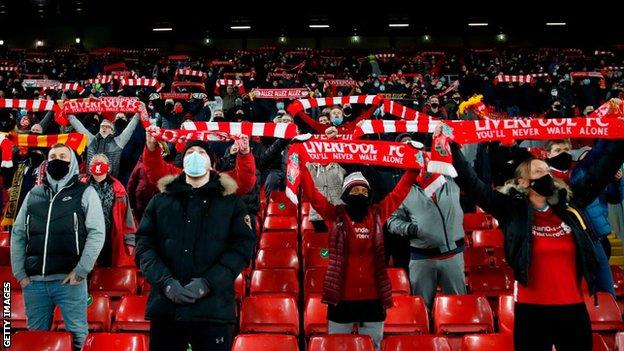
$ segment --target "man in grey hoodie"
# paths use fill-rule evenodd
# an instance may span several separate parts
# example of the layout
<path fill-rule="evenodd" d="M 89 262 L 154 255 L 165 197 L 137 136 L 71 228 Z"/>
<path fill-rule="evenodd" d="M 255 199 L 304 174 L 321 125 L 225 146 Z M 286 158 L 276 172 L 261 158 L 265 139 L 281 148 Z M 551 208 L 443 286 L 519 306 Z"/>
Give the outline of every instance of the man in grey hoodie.
<path fill-rule="evenodd" d="M 87 276 L 92 269 L 105 241 L 105 226 L 101 202 L 95 190 L 90 186 L 79 181 L 78 163 L 73 151 L 65 145 L 57 144 L 52 147 L 48 154 L 48 164 L 44 184 L 34 187 L 26 196 L 16 218 L 12 230 L 10 250 L 12 272 L 22 287 L 29 330 L 50 330 L 55 305 L 59 305 L 67 330 L 73 334 L 75 350 L 80 350 L 88 334 L 87 313 Z"/>
<path fill-rule="evenodd" d="M 431 311 L 438 283 L 444 294 L 466 294 L 463 253 L 464 247 L 463 212 L 459 200 L 460 190 L 452 178 L 436 174 L 426 173 L 418 178 L 417 184 L 414 184 L 404 202 L 390 218 L 387 223 L 388 229 L 391 233 L 410 239 L 410 254 L 409 273 L 412 293 L 423 297 L 429 310 Z"/>

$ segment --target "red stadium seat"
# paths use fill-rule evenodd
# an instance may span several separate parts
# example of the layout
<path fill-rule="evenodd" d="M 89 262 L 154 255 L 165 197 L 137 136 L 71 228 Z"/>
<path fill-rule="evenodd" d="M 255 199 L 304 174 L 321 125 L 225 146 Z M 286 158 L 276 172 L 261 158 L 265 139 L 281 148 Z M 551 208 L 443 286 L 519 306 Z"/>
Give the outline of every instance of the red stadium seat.
<path fill-rule="evenodd" d="M 303 202 L 301 203 L 301 207 L 300 216 L 302 217 L 309 216 L 311 206 L 310 202 Z"/>
<path fill-rule="evenodd" d="M 298 249 L 298 238 L 296 233 L 290 232 L 266 232 L 261 235 L 259 245 L 259 249 L 266 249 L 287 248 Z"/>
<path fill-rule="evenodd" d="M 514 319 L 514 297 L 511 295 L 499 295 L 498 314 L 498 327 L 500 333 L 513 333 Z"/>
<path fill-rule="evenodd" d="M 608 351 L 610 350 L 602 336 L 596 333 L 592 333 L 593 340 L 593 344 L 592 351 Z M 618 350 L 622 350 L 622 348 L 618 348 Z"/>
<path fill-rule="evenodd" d="M 621 267 L 617 266 L 611 266 L 611 269 L 615 287 L 616 294 L 619 298 L 624 296 L 624 271 Z"/>
<path fill-rule="evenodd" d="M 123 297 L 119 306 L 115 314 L 115 320 L 112 326 L 112 331 L 117 332 L 147 332 L 150 328 L 150 322 L 145 319 L 146 306 L 148 297 L 144 295 L 139 295 L 135 296 L 127 296 Z"/>
<path fill-rule="evenodd" d="M 410 295 L 411 293 L 410 283 L 408 275 L 403 268 L 388 268 L 387 270 L 388 276 L 390 280 L 392 288 L 392 295 Z"/>
<path fill-rule="evenodd" d="M 13 276 L 12 271 L 10 266 L 0 266 L 0 281 L 4 282 L 8 282 L 10 283 L 10 287 L 12 292 L 16 291 L 20 291 L 22 290 L 21 286 L 15 277 Z"/>
<path fill-rule="evenodd" d="M 463 351 L 504 351 L 513 350 L 514 346 L 513 341 L 513 336 L 510 334 L 485 334 L 483 335 L 467 335 L 463 337 L 461 349 Z"/>
<path fill-rule="evenodd" d="M 476 270 L 471 270 L 467 278 L 467 282 L 471 293 L 474 294 L 487 296 L 489 297 L 494 296 L 498 296 L 511 293 L 512 292 L 514 280 L 509 271 L 501 268 L 490 268 L 492 269 Z"/>
<path fill-rule="evenodd" d="M 243 302 L 242 301 L 246 295 L 246 287 L 245 280 L 242 274 L 242 273 L 237 276 L 234 283 L 235 293 L 236 300 L 239 302 Z"/>
<path fill-rule="evenodd" d="M 321 302 L 321 296 L 312 296 L 306 300 L 304 311 L 304 333 L 306 337 L 318 334 L 325 334 L 328 332 L 327 305 Z"/>
<path fill-rule="evenodd" d="M 72 335 L 68 332 L 31 331 L 20 331 L 11 337 L 11 347 L 7 350 L 16 351 L 73 351 L 73 346 Z"/>
<path fill-rule="evenodd" d="M 466 333 L 492 333 L 494 330 L 492 310 L 486 298 L 482 296 L 468 295 L 450 295 L 446 296 L 436 296 L 433 309 L 434 331 L 437 334 Z"/>
<path fill-rule="evenodd" d="M 329 266 L 329 252 L 327 247 L 310 247 L 304 251 L 304 270 L 315 268 L 323 268 Z"/>
<path fill-rule="evenodd" d="M 382 342 L 381 351 L 452 351 L 452 350 L 447 340 L 444 336 L 428 335 L 393 335 L 385 338 Z"/>
<path fill-rule="evenodd" d="M 110 301 L 107 296 L 92 296 L 92 300 L 87 309 L 87 315 L 88 327 L 90 331 L 99 332 L 110 332 L 112 315 Z M 57 305 L 54 315 L 54 320 L 55 330 L 65 330 L 65 326 L 60 308 Z"/>
<path fill-rule="evenodd" d="M 488 268 L 499 268 L 504 264 L 502 256 L 497 256 L 488 254 L 483 248 L 466 247 L 464 251 L 465 270 L 470 272 L 476 269 Z"/>
<path fill-rule="evenodd" d="M 0 266 L 10 266 L 10 236 L 9 232 L 5 231 L 1 231 L 3 232 L 0 232 Z"/>
<path fill-rule="evenodd" d="M 595 306 L 593 297 L 589 296 L 585 296 L 585 301 L 589 314 L 592 326 L 592 330 L 596 332 L 620 331 L 624 330 L 624 324 L 622 318 L 622 314 L 615 300 L 611 294 L 603 292 L 597 293 L 598 302 L 598 306 Z"/>
<path fill-rule="evenodd" d="M 345 351 L 375 351 L 374 343 L 371 338 L 367 335 L 336 334 L 331 335 L 315 336 L 310 339 L 308 351 L 332 351 L 336 350 Z"/>
<path fill-rule="evenodd" d="M 314 232 L 314 228 L 309 218 L 309 216 L 304 216 L 302 217 L 301 226 L 301 230 L 302 234 L 308 233 L 312 233 Z"/>
<path fill-rule="evenodd" d="M 94 333 L 88 335 L 82 350 L 83 351 L 148 351 L 149 347 L 148 342 L 148 337 L 143 334 L 110 333 Z"/>
<path fill-rule="evenodd" d="M 256 258 L 255 269 L 292 269 L 298 272 L 299 266 L 299 261 L 297 251 L 291 248 L 278 248 L 276 249 L 267 249 L 259 250 Z"/>
<path fill-rule="evenodd" d="M 262 295 L 264 296 L 250 296 L 243 301 L 241 313 L 240 328 L 241 333 L 274 333 L 289 334 L 298 336 L 299 332 L 299 314 L 296 302 L 293 298 L 278 296 Z"/>
<path fill-rule="evenodd" d="M 472 232 L 472 240 L 474 248 L 497 249 L 503 249 L 504 241 L 503 232 L 499 229 L 491 229 L 487 230 L 476 230 Z M 489 251 L 493 254 L 493 250 Z"/>
<path fill-rule="evenodd" d="M 262 270 L 257 270 L 253 271 L 250 286 L 250 295 L 253 296 L 269 294 L 275 295 L 280 294 L 285 294 L 297 300 L 299 296 L 299 284 L 297 275 L 295 271 L 291 269 L 266 269 Z"/>
<path fill-rule="evenodd" d="M 136 268 L 103 268 L 95 268 L 92 272 L 89 288 L 90 291 L 97 291 L 102 292 L 112 297 L 118 297 L 128 295 L 135 295 L 137 292 L 137 272 Z"/>
<path fill-rule="evenodd" d="M 265 218 L 263 229 L 264 227 L 264 232 L 273 231 L 278 231 L 282 232 L 287 231 L 297 234 L 298 228 L 298 222 L 296 216 L 269 216 Z"/>
<path fill-rule="evenodd" d="M 21 291 L 11 291 L 11 318 L 10 316 L 11 323 L 11 329 L 16 330 L 22 330 L 27 329 L 27 321 L 23 296 Z"/>
<path fill-rule="evenodd" d="M 239 334 L 233 341 L 232 351 L 299 351 L 297 338 L 291 335 L 267 334 Z"/>
<path fill-rule="evenodd" d="M 329 241 L 329 237 L 328 233 L 324 232 L 320 232 L 306 231 L 308 232 L 303 232 L 302 237 L 302 250 L 305 256 L 306 250 L 311 247 L 328 247 Z"/>
<path fill-rule="evenodd" d="M 284 191 L 272 191 L 268 203 L 277 203 L 281 202 L 286 203 L 292 203 Z"/>
<path fill-rule="evenodd" d="M 465 213 L 463 220 L 463 226 L 466 231 L 472 231 L 477 230 L 490 229 L 492 225 L 492 222 L 488 214 L 483 213 Z"/>
<path fill-rule="evenodd" d="M 324 281 L 326 272 L 326 268 L 314 268 L 305 270 L 304 279 L 304 301 L 312 294 L 322 294 L 323 290 Z"/>
<path fill-rule="evenodd" d="M 429 332 L 429 320 L 426 307 L 423 299 L 419 296 L 393 296 L 393 306 L 387 310 L 387 316 L 384 325 L 384 332 L 387 334 L 404 334 L 419 333 L 423 334 Z"/>
<path fill-rule="evenodd" d="M 267 216 L 288 216 L 295 217 L 298 215 L 297 206 L 293 204 L 289 199 L 284 202 L 280 201 L 281 202 L 270 202 L 267 207 Z"/>

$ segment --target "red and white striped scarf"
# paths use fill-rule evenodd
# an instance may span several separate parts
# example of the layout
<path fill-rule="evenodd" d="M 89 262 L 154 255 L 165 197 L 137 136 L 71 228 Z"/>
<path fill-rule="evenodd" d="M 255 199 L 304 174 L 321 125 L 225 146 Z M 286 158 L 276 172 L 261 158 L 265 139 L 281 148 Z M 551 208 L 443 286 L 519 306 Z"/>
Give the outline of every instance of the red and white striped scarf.
<path fill-rule="evenodd" d="M 302 111 L 312 108 L 329 106 L 350 104 L 352 105 L 357 104 L 380 105 L 383 99 L 375 95 L 359 95 L 357 96 L 329 97 L 323 98 L 299 99 L 290 104 L 287 109 L 289 113 L 293 116 Z"/>
<path fill-rule="evenodd" d="M 78 94 L 82 94 L 83 93 L 85 89 L 77 82 L 73 83 L 62 83 L 58 85 L 47 88 L 46 90 L 58 90 L 65 91 L 70 90 L 78 92 Z"/>
<path fill-rule="evenodd" d="M 494 84 L 505 83 L 525 83 L 530 84 L 534 83 L 532 75 L 528 74 L 529 75 L 504 75 L 500 74 L 494 78 L 493 82 Z"/>
<path fill-rule="evenodd" d="M 407 107 L 399 103 L 387 99 L 383 101 L 382 110 L 385 114 L 389 114 L 393 116 L 399 117 L 406 120 L 413 120 L 418 119 L 423 117 L 427 117 L 429 116 L 418 111 Z"/>
<path fill-rule="evenodd" d="M 606 81 L 602 73 L 600 72 L 571 72 L 570 77 L 573 79 L 597 78 L 599 79 L 599 85 L 601 89 L 606 89 Z"/>
<path fill-rule="evenodd" d="M 28 111 L 34 112 L 45 111 L 60 111 L 60 109 L 53 100 L 37 100 L 15 99 L 0 99 L 0 108 L 19 109 L 24 109 Z"/>
<path fill-rule="evenodd" d="M 122 79 L 120 80 L 119 91 L 121 91 L 125 86 L 144 87 L 153 87 L 157 90 L 155 91 L 159 91 L 162 89 L 162 85 L 156 79 L 152 79 L 141 78 L 137 79 Z"/>
<path fill-rule="evenodd" d="M 414 132 L 425 133 L 432 133 L 439 122 L 439 120 L 431 119 L 424 117 L 420 117 L 415 120 L 366 120 L 361 122 L 358 127 L 354 130 L 353 137 L 357 139 L 363 135 L 393 133 L 410 133 Z M 422 116 L 427 116 L 423 114 Z"/>
<path fill-rule="evenodd" d="M 184 69 L 177 69 L 175 75 L 174 79 L 177 79 L 177 77 L 182 76 L 188 76 L 204 78 L 207 76 L 204 72 L 196 70 Z"/>
<path fill-rule="evenodd" d="M 286 89 L 254 89 L 250 92 L 250 96 L 259 99 L 296 99 L 303 98 L 310 95 L 310 91 L 306 88 L 290 88 Z"/>
<path fill-rule="evenodd" d="M 376 59 L 383 60 L 394 58 L 396 55 L 393 53 L 388 53 L 384 54 L 376 54 L 374 55 Z"/>
<path fill-rule="evenodd" d="M 9 72 L 18 71 L 18 67 L 16 66 L 0 66 L 0 72 Z"/>
<path fill-rule="evenodd" d="M 298 135 L 297 126 L 292 123 L 266 123 L 244 122 L 186 122 L 182 124 L 182 129 L 188 131 L 206 131 L 223 132 L 232 135 L 236 135 L 243 134 L 252 137 L 269 137 L 276 138 L 291 139 Z"/>
<path fill-rule="evenodd" d="M 215 94 L 220 94 L 219 90 L 221 86 L 224 86 L 231 85 L 237 88 L 240 94 L 245 94 L 245 90 L 242 81 L 238 79 L 218 79 L 215 85 Z"/>
<path fill-rule="evenodd" d="M 356 81 L 351 79 L 329 79 L 324 81 L 327 86 L 342 87 L 357 87 L 358 85 Z"/>
<path fill-rule="evenodd" d="M 13 168 L 13 162 L 12 158 L 13 154 L 13 148 L 14 144 L 10 139 L 7 134 L 0 134 L 0 161 L 1 159 L 0 166 L 2 168 Z"/>
<path fill-rule="evenodd" d="M 112 75 L 100 75 L 96 78 L 89 79 L 84 82 L 87 84 L 108 84 L 112 82 L 114 78 Z"/>

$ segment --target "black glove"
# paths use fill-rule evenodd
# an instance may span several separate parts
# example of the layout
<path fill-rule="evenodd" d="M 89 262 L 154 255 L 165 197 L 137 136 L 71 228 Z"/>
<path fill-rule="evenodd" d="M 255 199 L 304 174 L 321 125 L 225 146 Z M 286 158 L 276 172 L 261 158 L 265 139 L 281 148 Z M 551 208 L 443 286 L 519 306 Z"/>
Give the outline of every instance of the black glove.
<path fill-rule="evenodd" d="M 409 239 L 417 238 L 418 234 L 418 228 L 416 224 L 412 223 L 410 223 L 407 230 L 407 235 Z"/>
<path fill-rule="evenodd" d="M 203 278 L 193 278 L 190 283 L 186 284 L 184 288 L 189 291 L 190 291 L 194 299 L 199 299 L 207 295 L 210 291 L 207 281 Z"/>
<path fill-rule="evenodd" d="M 181 286 L 178 280 L 173 278 L 169 278 L 165 283 L 164 292 L 165 296 L 177 304 L 190 304 L 195 302 L 194 294 L 190 291 Z"/>

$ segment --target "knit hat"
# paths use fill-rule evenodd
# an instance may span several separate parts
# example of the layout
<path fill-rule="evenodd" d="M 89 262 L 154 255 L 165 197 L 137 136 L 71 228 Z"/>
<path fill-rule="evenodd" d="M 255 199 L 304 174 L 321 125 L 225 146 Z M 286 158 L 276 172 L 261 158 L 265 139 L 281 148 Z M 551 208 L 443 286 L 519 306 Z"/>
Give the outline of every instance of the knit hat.
<path fill-rule="evenodd" d="M 345 177 L 343 182 L 342 193 L 344 194 L 353 187 L 356 186 L 361 186 L 365 187 L 370 190 L 370 184 L 362 174 L 361 172 L 354 172 Z"/>
<path fill-rule="evenodd" d="M 113 131 L 115 131 L 115 124 L 111 122 L 111 121 L 107 119 L 103 119 L 101 123 L 99 124 L 102 125 L 107 125 L 111 128 L 112 128 Z"/>

